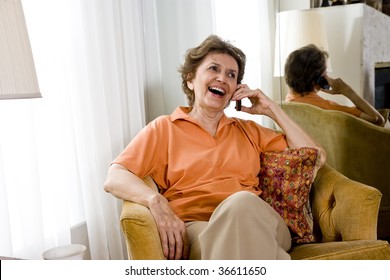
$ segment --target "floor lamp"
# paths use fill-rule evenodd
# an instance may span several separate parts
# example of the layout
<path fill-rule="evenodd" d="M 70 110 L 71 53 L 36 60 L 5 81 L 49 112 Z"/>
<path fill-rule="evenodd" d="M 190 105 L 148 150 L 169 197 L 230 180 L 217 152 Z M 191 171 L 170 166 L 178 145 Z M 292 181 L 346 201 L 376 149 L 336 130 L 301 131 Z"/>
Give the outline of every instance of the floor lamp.
<path fill-rule="evenodd" d="M 0 99 L 8 99 L 35 98 L 42 97 L 39 88 L 32 53 L 22 6 L 21 0 L 0 0 Z"/>

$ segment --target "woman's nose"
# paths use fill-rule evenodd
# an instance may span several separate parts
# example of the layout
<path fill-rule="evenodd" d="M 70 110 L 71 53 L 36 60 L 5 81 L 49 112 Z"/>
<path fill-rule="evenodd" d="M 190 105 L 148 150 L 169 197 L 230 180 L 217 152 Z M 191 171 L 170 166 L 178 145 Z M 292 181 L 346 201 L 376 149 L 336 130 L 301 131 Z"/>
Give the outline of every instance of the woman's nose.
<path fill-rule="evenodd" d="M 227 78 L 225 75 L 226 74 L 220 73 L 219 73 L 217 77 L 217 81 L 222 82 L 220 83 L 225 83 Z"/>

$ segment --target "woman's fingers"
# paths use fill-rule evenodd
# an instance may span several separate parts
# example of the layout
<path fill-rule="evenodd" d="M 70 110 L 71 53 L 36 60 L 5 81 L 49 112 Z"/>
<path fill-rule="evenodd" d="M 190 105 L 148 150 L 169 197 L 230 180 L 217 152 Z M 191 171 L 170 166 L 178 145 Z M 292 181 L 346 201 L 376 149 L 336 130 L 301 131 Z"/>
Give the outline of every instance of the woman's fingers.
<path fill-rule="evenodd" d="M 174 228 L 175 244 L 175 254 L 174 259 L 178 260 L 181 259 L 188 259 L 189 253 L 189 246 L 186 227 L 184 222 L 178 218 L 177 217 L 176 223 Z"/>
<path fill-rule="evenodd" d="M 241 106 L 241 111 L 251 114 L 268 115 L 270 106 L 273 102 L 270 98 L 269 98 L 259 89 L 252 90 L 246 85 L 242 84 L 237 86 L 237 89 L 233 96 L 232 100 L 240 100 L 244 98 L 248 98 L 251 102 L 251 106 L 250 107 L 246 106 Z"/>
<path fill-rule="evenodd" d="M 189 239 L 186 228 L 185 229 L 182 234 L 182 238 L 184 243 L 183 246 L 183 259 L 189 259 L 190 251 Z"/>
<path fill-rule="evenodd" d="M 177 247 L 176 233 L 172 231 L 171 231 L 169 232 L 168 233 L 168 240 L 169 252 L 168 259 L 172 260 L 175 259 L 176 259 L 177 251 L 176 245 Z"/>
<path fill-rule="evenodd" d="M 188 256 L 188 252 L 187 251 L 188 241 L 182 237 L 187 235 L 186 230 L 185 223 L 172 212 L 168 207 L 164 209 L 159 209 L 159 211 L 152 211 L 152 215 L 154 216 L 156 223 L 160 236 L 161 243 L 164 256 L 168 259 L 180 259 Z"/>

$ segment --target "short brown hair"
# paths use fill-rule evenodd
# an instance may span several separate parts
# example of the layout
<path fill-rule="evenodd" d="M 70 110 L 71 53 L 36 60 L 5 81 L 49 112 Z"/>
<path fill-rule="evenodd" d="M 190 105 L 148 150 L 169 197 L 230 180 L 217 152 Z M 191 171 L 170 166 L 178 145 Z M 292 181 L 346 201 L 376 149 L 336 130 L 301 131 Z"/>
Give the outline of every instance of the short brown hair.
<path fill-rule="evenodd" d="M 245 69 L 246 57 L 244 53 L 238 48 L 234 46 L 229 42 L 223 40 L 219 37 L 215 35 L 209 35 L 199 46 L 190 49 L 186 52 L 184 64 L 178 69 L 181 74 L 182 80 L 182 88 L 187 98 L 188 103 L 191 108 L 194 104 L 195 96 L 194 91 L 188 88 L 187 82 L 193 79 L 197 70 L 197 69 L 207 55 L 211 53 L 222 53 L 227 54 L 233 57 L 236 61 L 238 65 L 238 69 L 237 82 L 241 83 L 244 75 Z"/>
<path fill-rule="evenodd" d="M 285 80 L 288 86 L 296 92 L 302 95 L 302 96 L 314 90 L 314 86 L 319 77 L 321 77 L 325 71 L 327 66 L 326 63 L 329 56 L 328 52 L 322 50 L 313 44 L 308 45 L 303 47 L 292 52 L 288 57 L 285 64 Z"/>

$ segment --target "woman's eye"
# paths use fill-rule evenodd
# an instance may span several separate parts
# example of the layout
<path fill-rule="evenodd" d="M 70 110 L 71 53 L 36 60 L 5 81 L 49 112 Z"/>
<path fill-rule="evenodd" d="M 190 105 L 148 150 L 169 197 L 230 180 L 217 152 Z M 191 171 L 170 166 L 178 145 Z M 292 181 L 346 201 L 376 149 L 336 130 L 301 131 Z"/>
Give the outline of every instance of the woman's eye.
<path fill-rule="evenodd" d="M 229 73 L 229 77 L 232 78 L 236 78 L 236 74 L 234 73 Z"/>
<path fill-rule="evenodd" d="M 217 66 L 211 66 L 210 65 L 209 70 L 217 71 Z"/>

